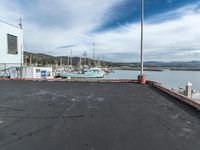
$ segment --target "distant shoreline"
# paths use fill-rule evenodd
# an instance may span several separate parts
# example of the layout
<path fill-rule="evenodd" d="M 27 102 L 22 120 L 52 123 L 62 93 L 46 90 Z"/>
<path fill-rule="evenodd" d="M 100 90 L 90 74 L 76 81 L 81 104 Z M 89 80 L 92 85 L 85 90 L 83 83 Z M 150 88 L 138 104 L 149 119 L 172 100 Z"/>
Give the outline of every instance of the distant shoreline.
<path fill-rule="evenodd" d="M 140 68 L 136 68 L 122 67 L 115 67 L 111 69 L 116 70 L 127 70 L 136 71 L 140 71 Z M 144 68 L 144 71 L 153 71 L 160 72 L 164 71 L 164 69 L 156 68 Z"/>
<path fill-rule="evenodd" d="M 169 70 L 174 71 L 200 71 L 200 68 L 172 68 Z"/>
<path fill-rule="evenodd" d="M 144 71 L 149 71 L 162 72 L 166 70 L 175 71 L 200 71 L 200 68 L 144 68 Z M 121 67 L 114 67 L 113 70 L 120 70 L 135 71 L 140 71 L 140 68 L 135 68 Z"/>

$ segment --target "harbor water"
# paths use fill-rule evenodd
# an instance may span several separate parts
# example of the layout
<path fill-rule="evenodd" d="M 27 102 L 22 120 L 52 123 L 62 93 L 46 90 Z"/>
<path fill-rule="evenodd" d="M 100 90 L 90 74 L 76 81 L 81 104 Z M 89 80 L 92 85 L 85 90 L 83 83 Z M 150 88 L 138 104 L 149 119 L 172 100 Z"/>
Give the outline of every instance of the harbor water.
<path fill-rule="evenodd" d="M 148 80 L 150 80 L 162 83 L 162 85 L 170 89 L 172 88 L 176 88 L 176 89 L 180 87 L 185 88 L 185 84 L 186 86 L 187 82 L 191 82 L 193 85 L 193 89 L 196 91 L 200 92 L 200 71 L 175 71 L 165 70 L 161 72 L 153 71 L 147 71 L 143 72 L 147 75 Z M 105 76 L 106 79 L 136 79 L 140 72 L 139 71 L 123 70 L 115 70 L 114 73 L 111 73 Z"/>

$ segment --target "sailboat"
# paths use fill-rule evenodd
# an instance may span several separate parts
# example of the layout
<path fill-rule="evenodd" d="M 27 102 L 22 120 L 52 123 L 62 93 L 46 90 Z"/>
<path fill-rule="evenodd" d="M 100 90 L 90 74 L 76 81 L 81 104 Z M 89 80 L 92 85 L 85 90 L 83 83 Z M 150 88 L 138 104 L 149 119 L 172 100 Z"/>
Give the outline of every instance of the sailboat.
<path fill-rule="evenodd" d="M 64 72 L 60 73 L 60 76 L 66 78 L 103 78 L 105 74 L 105 71 L 99 67 L 98 68 L 95 62 L 95 43 L 93 43 L 93 67 L 91 68 L 89 68 L 91 65 L 90 61 L 88 61 L 89 67 L 87 64 L 87 54 L 86 50 L 83 54 L 84 60 L 85 65 L 84 63 L 83 68 L 83 69 L 78 71 Z M 81 59 L 80 57 L 80 62 L 79 62 L 80 64 L 79 65 L 81 66 Z"/>

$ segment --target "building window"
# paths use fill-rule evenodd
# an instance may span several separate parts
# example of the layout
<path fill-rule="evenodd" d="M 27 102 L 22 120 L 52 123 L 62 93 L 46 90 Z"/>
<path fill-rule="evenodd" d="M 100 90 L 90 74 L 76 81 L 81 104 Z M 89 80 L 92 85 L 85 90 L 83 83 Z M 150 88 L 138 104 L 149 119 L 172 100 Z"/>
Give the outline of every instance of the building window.
<path fill-rule="evenodd" d="M 40 69 L 36 69 L 36 73 L 40 73 Z"/>
<path fill-rule="evenodd" d="M 7 34 L 8 48 L 8 54 L 18 54 L 18 50 L 17 39 L 18 41 L 17 36 L 12 35 L 8 34 Z"/>

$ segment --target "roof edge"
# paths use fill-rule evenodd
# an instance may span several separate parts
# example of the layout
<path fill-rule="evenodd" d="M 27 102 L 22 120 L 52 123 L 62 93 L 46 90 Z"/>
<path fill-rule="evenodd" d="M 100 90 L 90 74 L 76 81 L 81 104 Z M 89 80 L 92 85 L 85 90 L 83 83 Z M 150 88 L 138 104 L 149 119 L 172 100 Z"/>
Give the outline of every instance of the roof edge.
<path fill-rule="evenodd" d="M 16 28 L 21 30 L 20 27 L 7 22 L 2 20 L 0 20 L 0 23 L 3 23 Z"/>

